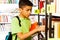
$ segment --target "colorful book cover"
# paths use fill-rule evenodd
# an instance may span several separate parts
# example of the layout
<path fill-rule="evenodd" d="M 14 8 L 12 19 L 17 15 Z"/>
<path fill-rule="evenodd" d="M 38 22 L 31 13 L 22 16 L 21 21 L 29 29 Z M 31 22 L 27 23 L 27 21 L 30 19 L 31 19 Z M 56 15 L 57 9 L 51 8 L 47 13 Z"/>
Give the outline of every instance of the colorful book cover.
<path fill-rule="evenodd" d="M 19 0 L 15 0 L 15 3 L 18 4 L 19 2 Z"/>
<path fill-rule="evenodd" d="M 4 5 L 6 2 L 6 0 L 4 0 Z"/>
<path fill-rule="evenodd" d="M 12 0 L 8 0 L 8 3 L 11 4 L 12 4 Z"/>
<path fill-rule="evenodd" d="M 3 22 L 8 22 L 8 16 L 7 15 L 3 15 Z"/>

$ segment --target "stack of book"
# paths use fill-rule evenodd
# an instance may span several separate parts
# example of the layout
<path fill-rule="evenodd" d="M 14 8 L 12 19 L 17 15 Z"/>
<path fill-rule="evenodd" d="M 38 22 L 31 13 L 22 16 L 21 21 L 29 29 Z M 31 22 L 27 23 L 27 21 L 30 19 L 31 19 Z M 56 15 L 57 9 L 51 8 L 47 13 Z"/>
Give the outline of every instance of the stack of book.
<path fill-rule="evenodd" d="M 6 15 L 0 15 L 0 22 L 8 22 L 8 16 Z"/>
<path fill-rule="evenodd" d="M 14 3 L 18 4 L 19 0 L 0 0 L 0 4 L 5 4 L 6 3 L 10 4 Z"/>

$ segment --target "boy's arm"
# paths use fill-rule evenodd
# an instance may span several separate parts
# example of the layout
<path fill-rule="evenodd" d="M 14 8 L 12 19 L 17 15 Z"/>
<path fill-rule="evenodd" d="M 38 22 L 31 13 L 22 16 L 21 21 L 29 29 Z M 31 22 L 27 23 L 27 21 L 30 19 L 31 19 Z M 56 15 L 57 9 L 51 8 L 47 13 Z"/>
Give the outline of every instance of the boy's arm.
<path fill-rule="evenodd" d="M 34 30 L 29 32 L 25 34 L 21 33 L 22 32 L 18 33 L 17 32 L 17 36 L 22 40 L 23 40 L 30 36 L 36 32 L 38 31 L 35 29 Z"/>
<path fill-rule="evenodd" d="M 45 29 L 44 26 L 43 27 L 39 27 L 25 34 L 20 33 L 22 32 L 18 33 L 17 32 L 17 36 L 22 40 L 23 40 L 35 33 L 39 31 L 43 31 Z"/>

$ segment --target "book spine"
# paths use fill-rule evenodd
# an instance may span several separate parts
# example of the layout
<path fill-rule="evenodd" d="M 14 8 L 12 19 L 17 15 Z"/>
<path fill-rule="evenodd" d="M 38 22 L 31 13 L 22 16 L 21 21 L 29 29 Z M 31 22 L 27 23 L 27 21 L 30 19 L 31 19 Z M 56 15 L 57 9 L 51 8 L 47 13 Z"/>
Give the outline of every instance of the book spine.
<path fill-rule="evenodd" d="M 0 23 L 1 21 L 1 15 L 0 17 Z"/>

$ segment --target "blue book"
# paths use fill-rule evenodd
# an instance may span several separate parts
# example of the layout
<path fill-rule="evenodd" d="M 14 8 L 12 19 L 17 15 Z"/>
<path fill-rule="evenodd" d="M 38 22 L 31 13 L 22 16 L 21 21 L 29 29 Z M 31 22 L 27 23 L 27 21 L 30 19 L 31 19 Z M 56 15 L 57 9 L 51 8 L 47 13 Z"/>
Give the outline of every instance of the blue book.
<path fill-rule="evenodd" d="M 19 0 L 15 0 L 15 3 L 18 4 L 19 2 Z"/>

